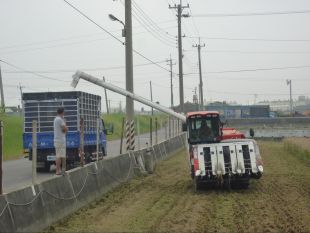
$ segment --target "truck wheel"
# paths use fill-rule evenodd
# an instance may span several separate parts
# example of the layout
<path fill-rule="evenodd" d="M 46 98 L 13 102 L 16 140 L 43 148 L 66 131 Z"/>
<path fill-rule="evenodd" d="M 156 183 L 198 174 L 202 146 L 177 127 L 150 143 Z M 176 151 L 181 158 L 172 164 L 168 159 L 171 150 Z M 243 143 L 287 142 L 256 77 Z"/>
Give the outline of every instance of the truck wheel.
<path fill-rule="evenodd" d="M 191 178 L 194 179 L 195 177 L 194 168 L 195 167 L 191 165 Z"/>
<path fill-rule="evenodd" d="M 36 168 L 37 172 L 43 172 L 47 173 L 50 172 L 50 164 L 49 163 L 45 163 L 45 166 L 44 167 Z"/>

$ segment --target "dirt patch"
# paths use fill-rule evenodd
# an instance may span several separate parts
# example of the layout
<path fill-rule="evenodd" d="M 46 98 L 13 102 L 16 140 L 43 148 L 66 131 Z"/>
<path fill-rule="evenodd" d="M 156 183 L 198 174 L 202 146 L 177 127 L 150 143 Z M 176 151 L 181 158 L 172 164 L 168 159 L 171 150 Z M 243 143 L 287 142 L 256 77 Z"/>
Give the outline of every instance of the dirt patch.
<path fill-rule="evenodd" d="M 262 179 L 251 181 L 249 190 L 234 190 L 230 191 L 220 190 L 206 190 L 196 193 L 189 175 L 186 153 L 182 152 L 163 162 L 157 168 L 156 173 L 147 177 L 135 179 L 129 183 L 123 185 L 96 202 L 72 215 L 62 222 L 51 227 L 47 232 L 122 232 L 126 231 L 137 232 L 169 232 L 254 232 L 310 232 L 310 167 L 293 154 L 285 150 L 284 143 L 274 142 L 261 142 L 260 146 L 264 161 L 265 173 Z"/>

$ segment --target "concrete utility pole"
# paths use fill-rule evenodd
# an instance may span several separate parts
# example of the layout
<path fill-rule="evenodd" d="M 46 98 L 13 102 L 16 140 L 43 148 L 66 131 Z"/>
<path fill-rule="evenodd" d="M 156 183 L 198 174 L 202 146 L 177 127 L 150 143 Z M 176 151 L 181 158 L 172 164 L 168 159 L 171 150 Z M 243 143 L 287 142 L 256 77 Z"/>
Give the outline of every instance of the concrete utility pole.
<path fill-rule="evenodd" d="M 152 83 L 150 80 L 150 96 L 152 103 L 153 101 L 152 88 Z M 151 115 L 153 116 L 154 115 L 154 111 L 152 107 L 151 109 Z"/>
<path fill-rule="evenodd" d="M 126 55 L 126 90 L 130 92 L 134 93 L 133 74 L 133 53 L 132 26 L 132 1 L 130 0 L 125 0 L 125 35 L 126 41 L 125 39 Z M 132 123 L 131 125 L 134 129 L 134 102 L 132 98 L 126 97 L 126 109 L 127 121 Z M 133 150 L 134 148 L 134 133 L 130 133 L 131 137 L 130 143 L 131 147 L 130 149 Z M 135 132 L 133 131 L 131 130 L 131 132 Z"/>
<path fill-rule="evenodd" d="M 290 115 L 293 116 L 293 106 L 292 91 L 292 80 L 287 80 L 287 85 L 291 86 L 290 87 Z"/>
<path fill-rule="evenodd" d="M 199 76 L 200 80 L 199 85 L 199 100 L 200 110 L 204 110 L 203 95 L 203 87 L 202 76 L 201 59 L 201 47 L 205 47 L 205 44 L 201 45 L 200 38 L 199 39 L 199 44 L 193 45 L 193 47 L 197 47 L 198 51 L 199 68 Z"/>
<path fill-rule="evenodd" d="M 105 87 L 104 89 L 105 95 L 106 107 L 108 116 L 110 112 L 110 111 L 108 103 L 107 91 Z M 103 81 L 105 82 L 105 77 L 103 77 Z"/>
<path fill-rule="evenodd" d="M 178 46 L 179 66 L 179 82 L 180 102 L 180 106 L 181 112 L 184 112 L 184 95 L 183 76 L 183 62 L 182 35 L 182 23 L 181 18 L 184 17 L 189 17 L 189 15 L 187 14 L 182 14 L 184 8 L 189 8 L 189 5 L 185 6 L 182 5 L 182 0 L 180 0 L 180 4 L 172 6 L 169 5 L 169 9 L 177 9 L 178 25 Z"/>
<path fill-rule="evenodd" d="M 3 84 L 2 79 L 1 64 L 0 66 L 0 85 L 1 99 L 1 111 L 5 112 L 5 104 L 4 97 Z"/>
<path fill-rule="evenodd" d="M 171 90 L 171 109 L 174 105 L 174 101 L 173 92 L 173 65 L 176 65 L 176 63 L 173 63 L 173 61 L 171 57 L 171 53 L 170 55 L 170 59 L 167 59 L 168 64 L 170 67 L 170 74 Z"/>
<path fill-rule="evenodd" d="M 133 76 L 133 50 L 132 43 L 133 45 L 132 36 L 132 7 L 131 0 L 125 0 L 125 33 L 126 43 L 125 41 L 126 49 L 126 90 L 130 92 L 134 93 Z M 134 104 L 133 99 L 126 97 L 126 109 L 127 119 L 131 121 L 134 117 Z"/>

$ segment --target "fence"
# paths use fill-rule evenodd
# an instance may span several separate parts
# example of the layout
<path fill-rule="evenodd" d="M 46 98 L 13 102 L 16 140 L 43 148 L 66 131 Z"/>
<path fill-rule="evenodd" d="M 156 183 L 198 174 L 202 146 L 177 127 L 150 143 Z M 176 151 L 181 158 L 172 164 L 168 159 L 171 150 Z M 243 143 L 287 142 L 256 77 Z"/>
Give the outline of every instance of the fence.
<path fill-rule="evenodd" d="M 16 232 L 39 231 L 58 221 L 68 215 L 91 202 L 102 197 L 102 195 L 110 191 L 115 187 L 133 178 L 135 174 L 146 173 L 145 168 L 149 168 L 149 162 L 155 164 L 159 161 L 165 159 L 181 149 L 185 147 L 185 134 L 179 134 L 179 135 L 148 148 L 104 159 L 70 171 L 64 176 L 58 177 L 54 177 L 41 183 L 21 189 L 17 191 L 0 196 L 0 232 Z"/>

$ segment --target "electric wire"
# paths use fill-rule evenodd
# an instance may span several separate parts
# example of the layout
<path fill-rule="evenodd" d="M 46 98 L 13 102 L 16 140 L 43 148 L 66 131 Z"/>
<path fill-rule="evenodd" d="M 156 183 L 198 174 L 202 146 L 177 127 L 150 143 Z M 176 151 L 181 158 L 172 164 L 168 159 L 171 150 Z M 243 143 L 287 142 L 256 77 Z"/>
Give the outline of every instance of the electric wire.
<path fill-rule="evenodd" d="M 66 0 L 62 0 L 66 3 L 71 7 L 85 18 L 107 33 L 108 34 L 123 45 L 125 45 L 125 43 L 119 39 L 114 35 L 97 23 L 81 11 L 76 7 L 70 3 Z M 168 69 L 167 68 L 155 63 L 155 62 L 148 58 L 144 55 L 137 51 L 138 50 L 133 49 L 133 52 L 137 54 L 141 57 L 147 60 L 152 63 L 156 66 L 169 72 L 171 71 Z"/>
<path fill-rule="evenodd" d="M 133 1 L 132 1 L 134 8 L 149 22 L 150 26 L 152 26 L 157 32 L 161 34 L 166 38 L 175 41 L 175 36 L 170 35 L 169 33 L 165 31 L 160 27 L 158 25 L 145 11 L 141 8 L 137 2 Z"/>
<path fill-rule="evenodd" d="M 254 41 L 271 42 L 310 42 L 310 39 L 277 39 L 259 38 L 239 38 L 221 37 L 212 37 L 203 36 L 199 37 L 208 40 L 220 40 L 237 41 Z M 200 38 L 198 37 L 191 37 L 194 38 Z"/>
<path fill-rule="evenodd" d="M 34 75 L 42 78 L 51 80 L 56 81 L 68 83 L 70 83 L 70 81 L 61 80 L 56 78 L 51 77 L 44 75 L 31 71 L 21 68 L 8 62 L 1 59 L 0 58 L 0 62 L 1 62 L 16 69 L 21 71 L 25 73 L 32 74 Z"/>
<path fill-rule="evenodd" d="M 202 72 L 204 73 L 202 74 L 210 74 L 227 73 L 231 73 L 248 72 L 264 71 L 277 70 L 293 69 L 297 69 L 310 68 L 310 66 L 306 65 L 302 65 L 304 66 L 293 66 L 279 67 L 261 68 L 246 69 L 234 70 L 215 71 Z M 184 74 L 184 76 L 188 75 L 197 74 L 199 73 L 186 73 L 188 74 Z"/>
<path fill-rule="evenodd" d="M 273 11 L 267 12 L 258 12 L 240 13 L 216 13 L 200 14 L 196 14 L 195 17 L 230 17 L 249 16 L 263 16 L 278 15 L 282 15 L 301 14 L 309 14 L 310 12 L 310 10 L 297 10 L 293 11 L 287 11 L 271 12 Z"/>

